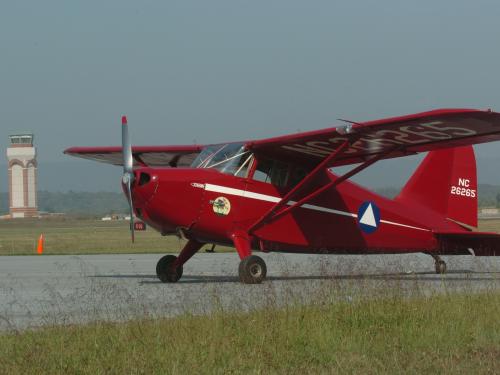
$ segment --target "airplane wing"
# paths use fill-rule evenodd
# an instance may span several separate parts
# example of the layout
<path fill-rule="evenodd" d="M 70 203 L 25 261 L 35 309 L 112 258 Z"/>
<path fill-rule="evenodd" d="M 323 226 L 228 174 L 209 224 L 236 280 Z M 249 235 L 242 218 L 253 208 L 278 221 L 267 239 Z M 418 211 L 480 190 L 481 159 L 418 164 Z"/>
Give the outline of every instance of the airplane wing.
<path fill-rule="evenodd" d="M 132 146 L 132 152 L 135 165 L 150 166 L 188 167 L 200 152 L 203 146 L 195 145 L 189 145 L 187 146 Z M 63 153 L 73 156 L 100 162 L 121 166 L 123 165 L 122 146 L 115 147 L 74 147 L 66 149 Z"/>
<path fill-rule="evenodd" d="M 360 123 L 349 122 L 341 126 L 315 131 L 249 142 L 249 147 L 254 151 L 273 158 L 313 165 L 319 163 L 346 140 L 350 141 L 349 148 L 336 158 L 330 167 L 364 162 L 369 159 L 391 151 L 381 158 L 392 158 L 405 156 L 437 149 L 469 145 L 500 140 L 500 113 L 489 111 L 465 109 L 444 109 L 404 116 Z"/>

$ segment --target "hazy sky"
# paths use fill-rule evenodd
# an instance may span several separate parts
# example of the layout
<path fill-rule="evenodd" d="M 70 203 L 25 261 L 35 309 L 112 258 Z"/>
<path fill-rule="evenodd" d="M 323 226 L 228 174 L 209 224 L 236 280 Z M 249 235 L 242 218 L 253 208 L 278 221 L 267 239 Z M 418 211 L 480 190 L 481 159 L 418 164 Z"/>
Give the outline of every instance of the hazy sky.
<path fill-rule="evenodd" d="M 2 0 L 0 4 L 0 146 L 5 149 L 10 131 L 31 130 L 35 132 L 40 163 L 74 160 L 61 154 L 66 147 L 77 145 L 111 145 L 120 143 L 120 114 L 128 114 L 134 144 L 165 144 L 206 143 L 264 137 L 334 125 L 339 117 L 359 121 L 446 107 L 492 108 L 500 111 L 500 2 L 452 0 L 416 1 L 393 0 L 379 1 L 256 1 L 187 1 L 148 1 L 126 0 L 46 1 Z M 477 148 L 478 157 L 500 157 L 500 145 L 491 144 Z"/>

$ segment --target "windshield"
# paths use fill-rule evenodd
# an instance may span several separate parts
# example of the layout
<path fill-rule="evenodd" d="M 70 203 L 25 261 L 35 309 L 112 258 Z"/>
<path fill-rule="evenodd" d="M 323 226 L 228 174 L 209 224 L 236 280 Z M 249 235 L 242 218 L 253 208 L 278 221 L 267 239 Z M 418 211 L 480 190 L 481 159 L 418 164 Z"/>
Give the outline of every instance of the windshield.
<path fill-rule="evenodd" d="M 190 166 L 194 168 L 214 168 L 224 173 L 236 175 L 241 177 L 245 177 L 253 155 L 245 149 L 245 145 L 241 143 L 231 143 L 229 144 L 223 144 L 206 146 Z"/>

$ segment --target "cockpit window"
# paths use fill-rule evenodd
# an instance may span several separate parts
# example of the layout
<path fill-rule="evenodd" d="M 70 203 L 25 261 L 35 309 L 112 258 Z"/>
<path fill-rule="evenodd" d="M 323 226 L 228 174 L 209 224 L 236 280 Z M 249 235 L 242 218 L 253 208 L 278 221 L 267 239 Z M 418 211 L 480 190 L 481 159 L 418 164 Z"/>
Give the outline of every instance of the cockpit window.
<path fill-rule="evenodd" d="M 260 157 L 258 159 L 256 168 L 253 175 L 253 179 L 259 181 L 272 184 L 279 187 L 287 187 L 291 188 L 295 186 L 308 175 L 308 170 L 299 166 L 275 160 Z"/>
<path fill-rule="evenodd" d="M 252 179 L 259 181 L 273 184 L 274 185 L 282 187 L 286 186 L 288 177 L 289 165 L 276 160 L 272 160 L 264 158 L 259 159 L 259 160 Z"/>
<path fill-rule="evenodd" d="M 223 173 L 235 175 L 241 177 L 246 177 L 253 157 L 251 153 L 245 149 L 244 144 L 240 143 L 232 143 L 228 144 L 223 144 L 206 146 L 190 166 L 194 168 L 213 168 Z"/>
<path fill-rule="evenodd" d="M 192 168 L 212 168 L 224 173 L 244 178 L 249 177 L 249 173 L 253 168 L 253 165 L 257 162 L 253 175 L 251 176 L 254 180 L 272 184 L 279 187 L 292 187 L 296 185 L 308 174 L 308 170 L 296 165 L 263 157 L 259 157 L 256 159 L 254 154 L 246 149 L 244 143 L 228 143 L 208 146 L 204 148 L 191 165 Z"/>

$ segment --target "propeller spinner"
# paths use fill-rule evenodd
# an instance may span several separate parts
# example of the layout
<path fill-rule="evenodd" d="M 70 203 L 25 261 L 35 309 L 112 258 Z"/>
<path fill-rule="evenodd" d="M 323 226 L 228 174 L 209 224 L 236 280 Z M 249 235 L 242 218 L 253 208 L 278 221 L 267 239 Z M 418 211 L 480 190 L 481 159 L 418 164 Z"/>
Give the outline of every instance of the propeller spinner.
<path fill-rule="evenodd" d="M 134 230 L 134 209 L 132 195 L 132 185 L 134 181 L 133 163 L 132 148 L 128 131 L 128 127 L 127 120 L 126 116 L 122 116 L 122 142 L 123 164 L 123 171 L 122 182 L 126 189 L 126 194 L 128 201 L 129 205 L 130 219 L 130 225 L 131 237 L 133 243 L 135 239 Z"/>

